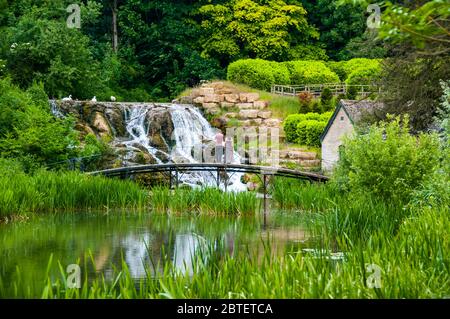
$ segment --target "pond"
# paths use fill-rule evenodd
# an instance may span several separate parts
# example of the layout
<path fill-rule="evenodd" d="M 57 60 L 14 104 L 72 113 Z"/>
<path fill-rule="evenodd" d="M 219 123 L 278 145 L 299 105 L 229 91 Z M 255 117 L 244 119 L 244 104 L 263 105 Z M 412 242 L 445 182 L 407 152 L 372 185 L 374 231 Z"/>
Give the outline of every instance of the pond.
<path fill-rule="evenodd" d="M 116 212 L 107 214 L 91 212 L 87 213 L 63 213 L 33 218 L 26 222 L 18 222 L 0 226 L 0 284 L 7 290 L 11 282 L 28 284 L 33 283 L 43 283 L 48 277 L 53 278 L 61 275 L 61 270 L 72 264 L 79 264 L 82 272 L 90 281 L 102 274 L 106 280 L 113 280 L 115 274 L 126 264 L 131 277 L 137 281 L 142 278 L 157 277 L 167 263 L 186 274 L 193 274 L 193 260 L 198 252 L 209 262 L 208 255 L 221 256 L 228 255 L 233 256 L 251 251 L 250 258 L 264 254 L 264 248 L 270 245 L 272 254 L 283 255 L 296 252 L 306 248 L 315 247 L 314 239 L 308 235 L 305 227 L 296 213 L 272 212 L 266 220 L 262 216 L 248 217 L 223 217 L 198 215 L 173 216 L 149 213 Z"/>

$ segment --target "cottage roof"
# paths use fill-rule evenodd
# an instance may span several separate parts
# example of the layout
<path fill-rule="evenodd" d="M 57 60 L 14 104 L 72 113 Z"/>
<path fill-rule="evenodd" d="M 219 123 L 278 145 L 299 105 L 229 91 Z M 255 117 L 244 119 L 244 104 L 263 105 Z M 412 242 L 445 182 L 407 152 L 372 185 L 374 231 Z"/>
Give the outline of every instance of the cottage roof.
<path fill-rule="evenodd" d="M 328 122 L 320 138 L 320 142 L 324 139 L 329 129 L 333 123 L 337 115 L 342 107 L 353 125 L 360 121 L 364 114 L 372 114 L 378 110 L 382 109 L 384 103 L 374 101 L 366 100 L 359 101 L 357 100 L 345 100 L 341 99 L 332 116 Z"/>

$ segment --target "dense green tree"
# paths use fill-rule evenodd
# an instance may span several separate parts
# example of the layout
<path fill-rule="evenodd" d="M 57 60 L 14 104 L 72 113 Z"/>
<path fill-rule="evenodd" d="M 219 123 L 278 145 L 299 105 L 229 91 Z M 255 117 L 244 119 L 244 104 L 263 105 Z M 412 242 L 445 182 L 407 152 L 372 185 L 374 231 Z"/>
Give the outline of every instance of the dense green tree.
<path fill-rule="evenodd" d="M 314 1 L 308 0 L 301 0 L 303 7 L 307 10 L 309 23 L 317 27 L 320 33 L 320 41 L 325 47 L 328 55 L 335 60 L 339 59 L 340 50 L 343 50 L 350 40 L 361 36 L 364 32 L 366 28 L 366 6 L 359 4 L 348 3 L 338 6 L 335 0 L 318 0 Z"/>
<path fill-rule="evenodd" d="M 6 57 L 8 71 L 15 83 L 19 84 L 22 88 L 26 88 L 34 81 L 43 82 L 48 95 L 56 97 L 71 94 L 75 97 L 82 98 L 92 97 L 101 88 L 99 76 L 99 65 L 93 58 L 89 46 L 89 38 L 84 35 L 77 29 L 71 29 L 66 26 L 63 12 L 56 14 L 46 7 L 42 8 L 32 7 L 30 11 L 16 19 L 14 26 L 8 27 L 4 34 L 4 41 L 10 45 L 2 50 L 2 56 Z"/>
<path fill-rule="evenodd" d="M 19 159 L 29 169 L 37 165 L 51 164 L 55 162 L 62 161 L 75 155 L 77 151 L 77 138 L 76 133 L 73 129 L 73 122 L 70 118 L 64 119 L 56 119 L 50 112 L 50 108 L 42 85 L 35 84 L 26 92 L 11 84 L 9 79 L 0 80 L 0 156 Z"/>
<path fill-rule="evenodd" d="M 311 48 L 308 44 L 319 36 L 316 30 L 309 25 L 306 16 L 306 11 L 302 6 L 287 3 L 282 0 L 234 0 L 223 3 L 203 5 L 199 10 L 199 18 L 201 22 L 202 34 L 201 43 L 204 56 L 218 58 L 223 66 L 234 60 L 245 57 L 258 58 L 278 61 L 303 58 L 324 58 L 324 51 L 319 47 Z"/>
<path fill-rule="evenodd" d="M 384 66 L 385 74 L 382 82 L 383 100 L 386 106 L 386 112 L 396 114 L 410 113 L 412 130 L 417 131 L 427 130 L 434 123 L 434 118 L 441 108 L 440 99 L 442 92 L 440 84 L 440 80 L 448 80 L 450 76 L 450 14 L 448 2 L 439 0 L 427 1 L 413 0 L 402 6 L 387 3 L 384 13 L 379 37 L 392 44 L 394 54 L 393 58 L 387 60 Z"/>

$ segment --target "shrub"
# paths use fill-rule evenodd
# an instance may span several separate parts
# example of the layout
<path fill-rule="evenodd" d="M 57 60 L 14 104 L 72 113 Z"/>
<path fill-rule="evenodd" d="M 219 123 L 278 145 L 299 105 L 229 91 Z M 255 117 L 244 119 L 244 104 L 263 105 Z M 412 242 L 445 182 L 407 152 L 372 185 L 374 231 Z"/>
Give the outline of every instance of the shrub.
<path fill-rule="evenodd" d="M 339 77 L 325 65 L 325 63 L 318 61 L 292 61 L 283 63 L 288 67 L 290 74 L 290 79 L 292 84 L 316 84 L 331 83 L 335 83 L 339 82 Z"/>
<path fill-rule="evenodd" d="M 257 89 L 269 90 L 273 84 L 290 84 L 288 69 L 283 64 L 267 61 L 260 59 L 242 59 L 244 60 L 239 60 L 232 63 L 228 66 L 227 79 L 233 82 L 245 84 Z"/>
<path fill-rule="evenodd" d="M 332 91 L 328 88 L 324 88 L 321 94 L 321 98 L 320 99 L 323 110 L 326 111 L 330 110 L 332 108 L 333 96 Z"/>
<path fill-rule="evenodd" d="M 360 84 L 360 85 L 373 83 L 380 75 L 381 71 L 381 67 L 380 60 L 376 59 L 357 58 L 344 62 L 344 68 L 347 75 L 345 82 L 348 84 Z"/>
<path fill-rule="evenodd" d="M 356 99 L 358 92 L 358 87 L 354 86 L 349 86 L 348 85 L 347 90 L 346 98 L 352 100 Z"/>
<path fill-rule="evenodd" d="M 283 126 L 286 136 L 286 140 L 289 142 L 293 142 L 313 146 L 317 146 L 319 145 L 318 141 L 323 130 L 332 114 L 332 112 L 329 112 L 321 114 L 316 113 L 298 114 L 293 114 L 288 116 L 284 122 Z M 315 123 L 317 122 L 321 123 L 319 126 Z M 322 126 L 322 129 L 318 128 Z"/>
<path fill-rule="evenodd" d="M 438 140 L 437 136 L 430 134 L 422 134 L 418 136 L 413 136 L 408 133 L 409 123 L 407 116 L 402 121 L 399 117 L 393 118 L 389 116 L 390 122 L 384 122 L 370 127 L 366 135 L 358 135 L 354 138 L 345 140 L 341 158 L 336 171 L 336 176 L 338 180 L 356 194 L 371 194 L 384 200 L 396 200 L 405 202 L 409 200 L 414 190 L 418 188 L 428 176 L 434 172 L 438 166 L 440 153 Z"/>
<path fill-rule="evenodd" d="M 316 100 L 314 100 L 311 104 L 310 108 L 313 113 L 321 113 L 322 109 L 322 107 L 320 101 Z"/>
<path fill-rule="evenodd" d="M 341 82 L 345 81 L 346 77 L 347 79 L 347 74 L 345 66 L 345 62 L 347 61 L 334 62 L 336 61 L 330 61 L 326 63 L 326 66 L 331 70 L 337 74 Z"/>
<path fill-rule="evenodd" d="M 298 138 L 297 143 L 306 145 L 311 146 L 320 146 L 320 137 L 327 123 L 322 121 L 314 120 L 305 120 L 307 121 L 300 122 L 297 127 L 297 134 Z"/>
<path fill-rule="evenodd" d="M 287 116 L 283 124 L 283 128 L 286 136 L 286 140 L 289 142 L 295 142 L 297 138 L 297 127 L 298 123 L 305 120 L 305 114 L 293 114 L 288 116 Z"/>
<path fill-rule="evenodd" d="M 307 92 L 302 92 L 298 94 L 298 97 L 300 105 L 299 113 L 308 113 L 310 109 L 311 103 L 313 99 L 313 95 L 311 93 Z"/>

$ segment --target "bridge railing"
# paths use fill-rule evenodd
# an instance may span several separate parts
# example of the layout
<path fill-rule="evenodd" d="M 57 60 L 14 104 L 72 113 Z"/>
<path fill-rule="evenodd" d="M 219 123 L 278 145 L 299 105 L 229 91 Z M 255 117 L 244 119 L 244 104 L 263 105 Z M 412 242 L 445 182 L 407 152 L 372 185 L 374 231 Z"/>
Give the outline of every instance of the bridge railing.
<path fill-rule="evenodd" d="M 323 182 L 328 180 L 328 177 L 317 173 L 299 171 L 285 168 L 277 167 L 263 166 L 243 164 L 232 164 L 210 163 L 168 163 L 162 164 L 142 165 L 123 167 L 91 172 L 88 174 L 95 175 L 102 175 L 111 177 L 116 176 L 128 176 L 138 174 L 161 172 L 189 172 L 200 171 L 221 172 L 230 173 L 235 172 L 250 173 L 262 175 L 270 175 L 309 180 L 312 181 Z"/>
<path fill-rule="evenodd" d="M 290 85 L 272 85 L 271 89 L 271 93 L 286 96 L 296 96 L 302 92 L 306 92 L 311 93 L 314 97 L 319 97 L 325 88 L 329 88 L 334 96 L 342 94 L 346 95 L 350 87 L 355 87 L 358 95 L 364 97 L 368 96 L 372 93 L 380 93 L 380 89 L 375 86 L 371 85 L 349 85 L 345 83 L 327 83 L 325 84 L 312 84 Z"/>

